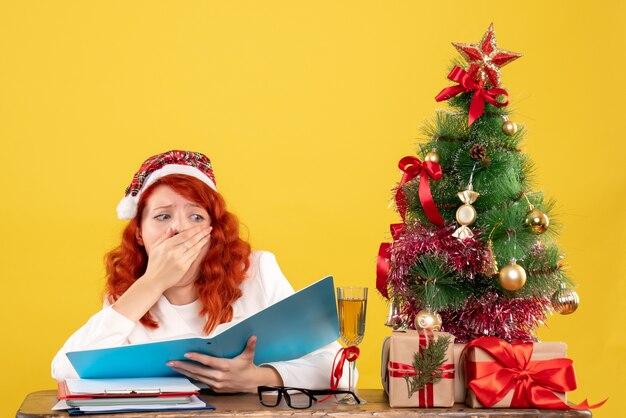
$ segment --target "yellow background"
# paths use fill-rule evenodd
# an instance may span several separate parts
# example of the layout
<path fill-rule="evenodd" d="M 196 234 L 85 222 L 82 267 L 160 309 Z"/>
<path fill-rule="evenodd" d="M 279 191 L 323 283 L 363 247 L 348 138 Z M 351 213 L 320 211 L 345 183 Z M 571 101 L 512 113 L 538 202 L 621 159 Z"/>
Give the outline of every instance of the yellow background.
<path fill-rule="evenodd" d="M 2 302 L 2 367 L 0 416 L 12 416 L 28 392 L 56 387 L 48 372 L 51 359 L 69 335 L 99 309 L 103 277 L 102 255 L 117 243 L 123 222 L 116 220 L 115 207 L 139 165 L 149 155 L 175 148 L 203 151 L 213 160 L 219 188 L 244 225 L 255 248 L 274 251 L 285 274 L 298 289 L 330 273 L 339 285 L 367 285 L 371 289 L 359 387 L 379 387 L 379 357 L 387 306 L 375 292 L 375 260 L 379 242 L 389 239 L 388 224 L 399 219 L 388 205 L 398 175 L 397 160 L 414 152 L 422 122 L 444 106 L 433 101 L 437 91 L 450 84 L 445 78 L 456 53 L 450 42 L 477 42 L 493 20 L 500 46 L 526 55 L 503 69 L 503 85 L 509 89 L 513 119 L 528 127 L 524 149 L 536 163 L 536 187 L 557 200 L 562 233 L 560 241 L 583 302 L 572 317 L 553 316 L 539 335 L 544 340 L 566 340 L 577 370 L 579 387 L 570 400 L 611 398 L 594 416 L 616 418 L 625 394 L 625 228 L 626 183 L 624 129 L 625 7 L 623 1 L 551 2 L 297 1 L 76 1 L 0 1 L 0 153 Z"/>

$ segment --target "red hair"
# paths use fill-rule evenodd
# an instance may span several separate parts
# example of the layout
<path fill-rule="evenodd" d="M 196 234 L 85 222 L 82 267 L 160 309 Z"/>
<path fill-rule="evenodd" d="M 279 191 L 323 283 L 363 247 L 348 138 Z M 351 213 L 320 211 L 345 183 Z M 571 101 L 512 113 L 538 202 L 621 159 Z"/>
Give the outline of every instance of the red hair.
<path fill-rule="evenodd" d="M 113 303 L 139 278 L 146 272 L 148 257 L 144 247 L 136 240 L 136 232 L 141 226 L 141 215 L 148 199 L 158 185 L 165 185 L 181 196 L 205 208 L 210 216 L 212 229 L 209 250 L 200 267 L 200 275 L 195 284 L 198 297 L 203 307 L 200 314 L 208 318 L 203 330 L 208 334 L 220 324 L 232 320 L 233 314 L 232 304 L 241 297 L 240 285 L 245 278 L 249 265 L 250 245 L 239 237 L 239 222 L 235 215 L 227 211 L 225 202 L 221 195 L 196 178 L 179 174 L 173 174 L 158 179 L 143 192 L 138 202 L 137 213 L 123 231 L 121 244 L 105 256 L 107 276 L 106 290 L 108 301 Z M 158 328 L 158 324 L 148 312 L 139 321 L 148 328 Z"/>

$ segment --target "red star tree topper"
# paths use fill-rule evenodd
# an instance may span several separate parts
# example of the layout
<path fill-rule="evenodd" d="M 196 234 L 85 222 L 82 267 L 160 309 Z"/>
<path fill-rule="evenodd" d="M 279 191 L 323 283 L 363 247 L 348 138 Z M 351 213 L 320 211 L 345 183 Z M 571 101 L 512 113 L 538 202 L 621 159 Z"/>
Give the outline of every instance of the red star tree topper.
<path fill-rule="evenodd" d="M 476 80 L 481 80 L 489 83 L 493 87 L 499 87 L 501 77 L 500 68 L 523 55 L 521 54 L 504 50 L 497 47 L 497 41 L 492 23 L 478 44 L 451 43 L 469 63 L 469 67 L 467 73 Z"/>

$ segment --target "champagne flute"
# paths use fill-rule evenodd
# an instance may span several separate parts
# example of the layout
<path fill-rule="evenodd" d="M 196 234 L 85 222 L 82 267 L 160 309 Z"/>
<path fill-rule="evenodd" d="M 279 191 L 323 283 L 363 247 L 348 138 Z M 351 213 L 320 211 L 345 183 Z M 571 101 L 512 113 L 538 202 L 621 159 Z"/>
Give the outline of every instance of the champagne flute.
<path fill-rule="evenodd" d="M 364 287 L 337 287 L 338 316 L 340 329 L 340 337 L 346 347 L 357 346 L 362 342 L 364 336 L 366 315 L 367 295 L 368 288 Z M 354 382 L 356 361 L 349 362 L 349 390 L 356 394 L 356 390 Z M 357 404 L 356 400 L 349 394 L 337 401 L 338 403 L 347 404 Z M 366 402 L 360 398 L 362 404 Z"/>

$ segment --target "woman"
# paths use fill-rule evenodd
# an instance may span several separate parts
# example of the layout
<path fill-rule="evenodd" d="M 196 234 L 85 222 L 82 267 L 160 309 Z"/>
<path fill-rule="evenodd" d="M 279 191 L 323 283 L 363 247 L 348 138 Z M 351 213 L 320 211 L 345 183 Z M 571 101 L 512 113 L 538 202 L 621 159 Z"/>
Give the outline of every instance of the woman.
<path fill-rule="evenodd" d="M 271 253 L 250 250 L 250 245 L 239 237 L 239 224 L 235 216 L 227 211 L 224 200 L 218 192 L 209 159 L 202 154 L 183 151 L 171 151 L 149 158 L 135 175 L 117 209 L 120 219 L 131 219 L 123 233 L 121 245 L 106 255 L 107 282 L 104 308 L 71 336 L 52 361 L 52 376 L 59 381 L 78 376 L 64 354 L 69 351 L 94 349 L 193 336 L 213 336 L 240 321 L 294 293 Z M 333 360 L 340 346 L 335 342 L 302 358 L 257 366 L 253 362 L 256 339 L 253 335 L 240 355 L 232 359 L 217 358 L 197 353 L 185 354 L 190 361 L 171 361 L 167 365 L 177 372 L 203 383 L 218 392 L 255 392 L 258 385 L 276 385 L 307 388 L 328 388 Z M 347 376 L 343 377 L 340 386 L 347 386 Z"/>

